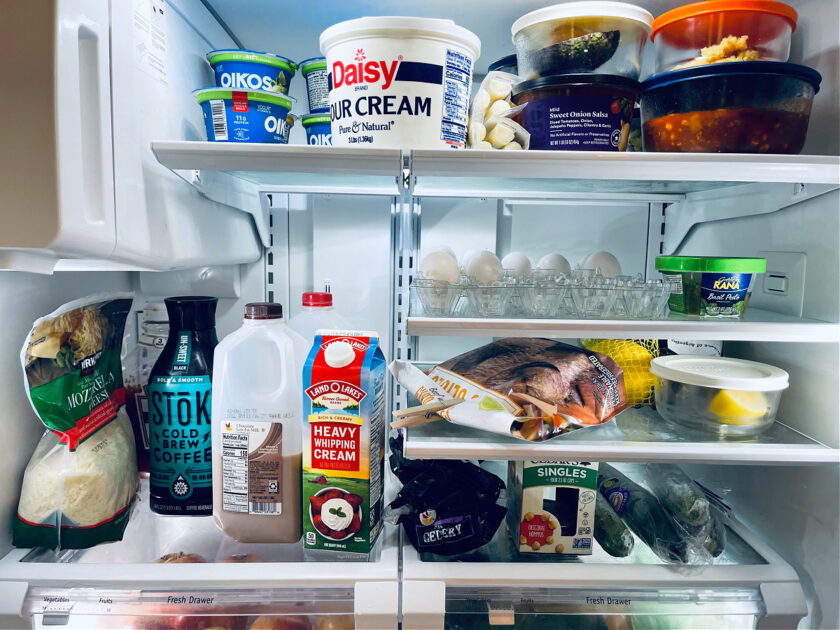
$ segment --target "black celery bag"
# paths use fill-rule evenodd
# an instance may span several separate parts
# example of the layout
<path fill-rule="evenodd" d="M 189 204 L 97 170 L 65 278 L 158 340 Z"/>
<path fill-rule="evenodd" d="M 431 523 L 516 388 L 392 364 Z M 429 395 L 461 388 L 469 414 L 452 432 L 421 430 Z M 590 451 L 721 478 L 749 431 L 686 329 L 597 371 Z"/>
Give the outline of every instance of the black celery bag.
<path fill-rule="evenodd" d="M 151 510 L 159 514 L 207 516 L 212 514 L 213 500 L 212 484 L 211 385 L 214 349 L 218 342 L 215 327 L 216 297 L 176 297 L 165 299 L 170 325 L 169 338 L 150 375 L 148 390 L 150 446 L 150 480 Z"/>

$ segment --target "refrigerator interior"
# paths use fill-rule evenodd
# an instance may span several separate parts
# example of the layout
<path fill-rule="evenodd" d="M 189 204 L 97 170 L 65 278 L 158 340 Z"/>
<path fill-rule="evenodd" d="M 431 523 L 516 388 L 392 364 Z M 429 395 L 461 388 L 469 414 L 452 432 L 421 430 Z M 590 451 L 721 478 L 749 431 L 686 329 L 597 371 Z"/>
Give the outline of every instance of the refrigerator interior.
<path fill-rule="evenodd" d="M 327 25 L 364 14 L 409 14 L 450 18 L 480 35 L 483 47 L 477 70 L 512 51 L 508 27 L 517 16 L 547 3 L 411 2 L 320 3 L 318 10 L 261 0 L 173 0 L 162 5 L 171 12 L 167 82 L 156 71 L 141 72 L 127 55 L 131 49 L 113 46 L 114 133 L 116 204 L 136 218 L 115 235 L 126 260 L 142 258 L 151 250 L 165 269 L 168 256 L 182 256 L 178 267 L 205 266 L 173 273 L 64 271 L 48 276 L 19 272 L 0 273 L 0 390 L 13 447 L 0 465 L 7 482 L 0 490 L 0 516 L 7 532 L 14 517 L 23 470 L 43 430 L 26 399 L 19 360 L 20 346 L 34 319 L 81 295 L 135 290 L 137 313 L 145 300 L 177 293 L 219 293 L 218 338 L 239 327 L 245 302 L 280 301 L 290 317 L 299 312 L 301 292 L 329 286 L 338 311 L 360 329 L 379 331 L 387 355 L 434 364 L 510 332 L 411 334 L 408 283 L 424 255 L 446 245 L 460 255 L 471 249 L 527 253 L 533 262 L 546 253 L 561 252 L 574 265 L 590 252 L 606 249 L 617 256 L 625 273 L 656 277 L 652 262 L 662 246 L 675 255 L 765 255 L 766 251 L 804 255 L 804 277 L 797 297 L 754 294 L 754 308 L 833 325 L 833 339 L 816 343 L 790 338 L 726 339 L 724 354 L 776 364 L 792 375 L 778 418 L 788 428 L 781 445 L 800 433 L 809 446 L 825 447 L 813 463 L 802 450 L 774 462 L 766 451 L 746 463 L 747 450 L 727 443 L 684 458 L 686 472 L 723 496 L 739 522 L 725 565 L 753 567 L 753 573 L 696 572 L 696 579 L 638 559 L 612 572 L 613 563 L 586 562 L 584 585 L 575 563 L 510 563 L 493 555 L 458 563 L 422 558 L 389 526 L 380 562 L 371 565 L 301 565 L 297 545 L 255 549 L 226 541 L 207 518 L 199 525 L 151 518 L 141 500 L 124 542 L 83 552 L 52 555 L 13 550 L 8 537 L 0 536 L 0 578 L 30 584 L 25 623 L 73 628 L 119 628 L 127 618 L 201 614 L 168 598 L 186 590 L 217 598 L 214 615 L 239 614 L 345 618 L 370 605 L 370 619 L 391 619 L 375 602 L 397 596 L 398 571 L 402 565 L 402 613 L 421 621 L 431 601 L 444 607 L 447 628 L 499 627 L 516 618 L 518 628 L 598 627 L 586 610 L 586 597 L 633 598 L 633 606 L 603 610 L 622 627 L 656 627 L 644 615 L 680 615 L 682 597 L 706 596 L 677 627 L 753 628 L 775 596 L 750 581 L 769 563 L 783 584 L 792 566 L 805 593 L 809 613 L 800 628 L 839 628 L 840 486 L 840 345 L 836 325 L 840 320 L 840 193 L 791 195 L 790 186 L 757 184 L 739 197 L 720 187 L 704 193 L 711 212 L 696 225 L 685 223 L 670 201 L 591 190 L 568 195 L 515 192 L 515 185 L 487 197 L 479 186 L 456 193 L 432 186 L 411 198 L 405 189 L 350 177 L 331 187 L 327 169 L 244 182 L 219 170 L 201 170 L 205 198 L 155 161 L 149 142 L 203 139 L 201 116 L 189 95 L 199 77 L 210 80 L 197 51 L 234 44 L 302 59 L 318 54 L 317 36 Z M 834 0 L 795 0 L 800 17 L 790 59 L 817 68 L 823 76 L 803 154 L 840 155 L 840 8 Z M 216 567 L 151 565 L 155 558 L 188 544 L 215 562 L 236 553 L 256 553 L 272 564 Z M 776 195 L 792 197 L 784 207 L 750 215 L 742 210 Z M 113 37 L 133 35 L 131 20 L 113 4 Z M 475 436 L 456 431 L 444 438 L 456 445 L 446 457 L 456 457 Z M 676 0 L 639 0 L 655 15 L 683 3 Z M 183 208 L 198 203 L 209 214 L 201 230 Z M 656 453 L 667 462 L 686 457 L 667 443 Z M 73 614 L 62 607 L 68 584 L 75 584 Z M 289 143 L 304 144 L 306 132 L 296 124 Z M 212 269 L 215 250 L 235 265 Z M 297 78 L 290 94 L 304 102 L 304 82 Z M 430 428 L 428 452 L 445 441 Z M 394 387 L 393 401 L 405 405 L 404 393 Z M 174 121 L 158 112 L 188 112 Z M 487 560 L 500 562 L 498 572 L 485 569 Z M 493 443 L 497 455 L 513 443 Z M 644 461 L 644 444 L 631 461 Z M 388 478 L 390 496 L 397 490 L 393 477 Z M 111 574 L 111 563 L 129 567 Z M 136 317 L 127 328 L 136 338 Z M 621 586 L 639 582 L 622 596 Z M 571 344 L 584 335 L 568 334 Z"/>

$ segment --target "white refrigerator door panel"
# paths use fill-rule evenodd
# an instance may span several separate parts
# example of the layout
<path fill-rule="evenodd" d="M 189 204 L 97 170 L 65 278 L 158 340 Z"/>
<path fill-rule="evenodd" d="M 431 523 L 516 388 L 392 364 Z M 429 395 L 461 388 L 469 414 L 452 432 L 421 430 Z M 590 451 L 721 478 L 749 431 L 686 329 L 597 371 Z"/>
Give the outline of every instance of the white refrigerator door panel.
<path fill-rule="evenodd" d="M 132 0 L 113 3 L 112 36 L 112 62 L 117 229 L 115 259 L 139 262 L 155 269 L 181 268 L 208 264 L 253 262 L 259 258 L 260 250 L 251 219 L 248 215 L 202 197 L 197 190 L 157 162 L 150 149 L 151 140 L 205 140 L 205 133 L 202 113 L 191 90 L 214 85 L 213 74 L 203 55 L 215 48 L 234 46 L 233 42 L 198 0 L 167 2 L 160 0 Z"/>
<path fill-rule="evenodd" d="M 0 217 L 0 247 L 3 265 L 12 267 L 32 261 L 32 267 L 50 266 L 30 256 L 16 256 L 10 251 L 34 247 L 42 258 L 78 255 L 106 257 L 113 251 L 115 239 L 110 103 L 109 52 L 109 5 L 101 0 L 56 0 L 20 4 L 5 14 L 0 27 L 2 38 L 15 52 L 15 62 L 4 64 L 0 79 L 0 92 L 16 97 L 6 99 L 0 135 L 0 186 L 4 207 Z"/>

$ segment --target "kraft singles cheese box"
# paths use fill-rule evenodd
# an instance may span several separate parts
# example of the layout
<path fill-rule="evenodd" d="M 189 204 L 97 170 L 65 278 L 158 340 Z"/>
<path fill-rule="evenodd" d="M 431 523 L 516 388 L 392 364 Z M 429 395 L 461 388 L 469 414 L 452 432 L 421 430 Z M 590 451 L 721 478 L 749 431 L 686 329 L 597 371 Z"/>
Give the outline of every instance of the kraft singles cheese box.
<path fill-rule="evenodd" d="M 305 558 L 313 560 L 375 561 L 379 553 L 378 538 L 382 529 L 386 407 L 385 386 L 386 364 L 377 333 L 331 330 L 318 330 L 303 370 L 303 458 L 302 462 L 303 540 Z"/>
<path fill-rule="evenodd" d="M 508 472 L 508 498 L 509 502 L 507 518 L 509 528 L 514 537 L 518 536 L 518 550 L 520 554 L 539 554 L 588 555 L 592 553 L 592 542 L 594 534 L 595 503 L 597 488 L 598 464 L 585 462 L 510 461 Z"/>

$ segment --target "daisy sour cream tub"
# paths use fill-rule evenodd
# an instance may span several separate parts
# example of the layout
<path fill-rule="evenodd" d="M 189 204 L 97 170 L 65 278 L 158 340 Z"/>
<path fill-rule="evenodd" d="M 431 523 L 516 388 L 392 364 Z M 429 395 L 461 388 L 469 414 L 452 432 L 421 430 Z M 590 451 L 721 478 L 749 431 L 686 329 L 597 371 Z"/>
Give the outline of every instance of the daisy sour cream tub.
<path fill-rule="evenodd" d="M 465 148 L 473 66 L 480 53 L 480 42 L 477 36 L 449 20 L 406 17 L 365 17 L 340 23 L 325 30 L 320 37 L 321 52 L 326 57 L 329 85 L 329 100 L 333 144 L 340 146 L 368 146 L 411 148 Z"/>

